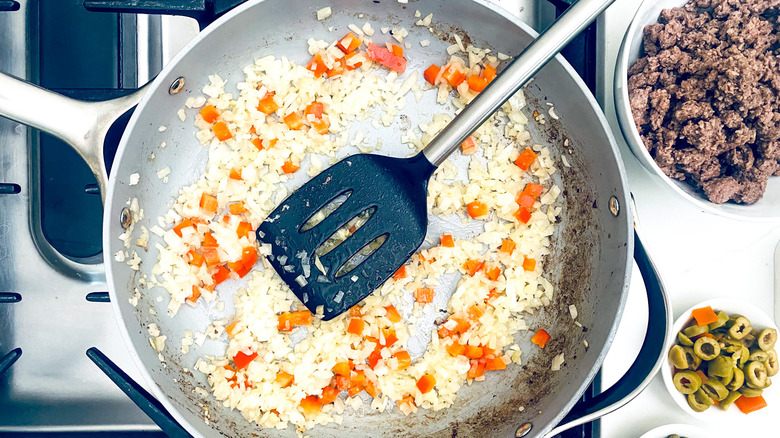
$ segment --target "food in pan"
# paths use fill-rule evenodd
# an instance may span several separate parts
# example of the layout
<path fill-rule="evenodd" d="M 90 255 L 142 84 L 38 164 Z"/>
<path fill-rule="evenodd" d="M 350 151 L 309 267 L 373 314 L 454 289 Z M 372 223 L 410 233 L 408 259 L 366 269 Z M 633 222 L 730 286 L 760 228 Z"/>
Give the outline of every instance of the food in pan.
<path fill-rule="evenodd" d="M 683 7 L 662 10 L 657 24 L 645 26 L 642 55 L 628 71 L 628 87 L 634 122 L 646 147 L 662 171 L 671 178 L 681 180 L 699 189 L 711 202 L 752 204 L 761 199 L 770 176 L 780 174 L 780 77 L 778 73 L 778 9 L 775 2 L 755 0 L 692 0 Z"/>
<path fill-rule="evenodd" d="M 681 393 L 686 395 L 689 406 L 696 412 L 702 412 L 715 405 L 726 411 L 733 404 L 745 414 L 767 407 L 762 392 L 771 385 L 771 377 L 777 374 L 780 368 L 775 347 L 778 332 L 773 328 L 755 329 L 748 318 L 737 314 L 729 315 L 724 310 L 717 311 L 708 306 L 693 310 L 690 323 L 677 334 L 677 343 L 670 349 L 668 357 L 674 368 L 673 381 L 675 388 Z"/>
<path fill-rule="evenodd" d="M 199 358 L 196 369 L 207 374 L 213 396 L 262 426 L 285 428 L 289 422 L 301 428 L 339 420 L 346 409 L 357 409 L 368 399 L 372 410 L 397 409 L 407 415 L 421 408 L 437 410 L 452 406 L 460 386 L 485 379 L 485 375 L 521 363 L 521 351 L 513 335 L 530 329 L 521 315 L 547 305 L 553 298 L 554 288 L 544 275 L 544 262 L 560 211 L 558 186 L 551 177 L 557 171 L 548 148 L 535 144 L 525 127 L 529 118 L 545 119 L 538 111 L 529 112 L 521 91 L 462 146 L 462 156 L 469 161 L 467 172 L 448 161 L 439 168 L 429 184 L 429 206 L 433 214 L 445 220 L 481 224 L 482 231 L 475 236 L 441 235 L 419 252 L 382 287 L 349 312 L 326 323 L 305 309 L 264 259 L 271 250 L 257 244 L 253 231 L 288 193 L 283 184 L 303 173 L 311 177 L 345 153 L 350 144 L 362 152 L 381 148 L 381 143 L 369 143 L 367 132 L 351 128 L 362 123 L 374 129 L 392 129 L 408 98 L 421 99 L 425 93 L 435 93 L 441 114 L 398 133 L 412 153 L 421 149 L 450 119 L 443 104 L 462 108 L 495 77 L 500 58 L 458 40 L 447 56 L 424 72 L 405 72 L 404 49 L 387 36 L 376 34 L 373 40 L 350 33 L 333 43 L 308 40 L 311 61 L 304 66 L 269 55 L 244 68 L 245 81 L 236 84 L 238 95 L 226 91 L 227 82 L 214 75 L 203 91 L 207 97 L 191 99 L 198 139 L 210 149 L 205 174 L 193 185 L 182 188 L 172 210 L 161 220 L 173 226 L 162 234 L 167 245 L 159 245 L 160 260 L 152 272 L 170 295 L 169 311 L 175 315 L 183 304 L 199 307 L 218 300 L 220 282 L 246 277 L 246 285 L 233 298 L 236 313 L 230 320 L 214 321 L 208 334 L 216 339 L 224 334 L 230 341 L 223 356 Z M 323 269 L 316 256 L 299 255 L 309 267 L 303 281 L 317 281 Z M 555 341 L 545 330 L 535 326 L 534 349 Z M 335 241 L 343 241 L 360 226 L 360 217 L 336 234 Z M 443 279 L 461 276 L 448 303 Z M 558 354 L 550 368 L 559 369 L 566 358 Z M 427 321 L 431 332 L 415 333 Z M 185 337 L 182 346 L 198 341 Z"/>

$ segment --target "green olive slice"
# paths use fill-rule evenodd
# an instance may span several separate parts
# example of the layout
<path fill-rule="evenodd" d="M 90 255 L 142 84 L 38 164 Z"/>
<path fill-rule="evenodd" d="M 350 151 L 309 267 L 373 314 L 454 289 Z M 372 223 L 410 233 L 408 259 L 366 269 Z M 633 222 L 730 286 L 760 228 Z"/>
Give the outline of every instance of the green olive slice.
<path fill-rule="evenodd" d="M 762 350 L 767 351 L 773 349 L 775 344 L 777 340 L 777 331 L 772 328 L 766 328 L 761 331 L 757 337 L 758 345 Z"/>
<path fill-rule="evenodd" d="M 695 341 L 693 349 L 696 355 L 703 360 L 708 361 L 714 359 L 720 355 L 720 347 L 717 341 L 709 337 L 701 337 Z"/>
<path fill-rule="evenodd" d="M 731 405 L 735 401 L 740 397 L 742 396 L 742 394 L 736 391 L 730 391 L 727 397 L 720 401 L 719 406 L 722 410 L 726 411 Z"/>
<path fill-rule="evenodd" d="M 712 405 L 715 403 L 700 389 L 694 393 L 687 395 L 687 400 L 690 407 L 696 412 L 702 412 L 708 409 Z"/>
<path fill-rule="evenodd" d="M 726 374 L 726 375 L 718 377 L 717 377 L 720 382 L 724 385 L 728 385 L 733 379 L 734 375 L 734 368 L 735 370 L 734 366 L 730 367 Z M 731 361 L 727 357 L 727 360 Z"/>
<path fill-rule="evenodd" d="M 739 340 L 744 346 L 748 348 L 752 348 L 754 346 L 756 339 L 755 335 L 751 333 L 747 333 L 743 338 Z"/>
<path fill-rule="evenodd" d="M 693 346 L 694 342 L 681 331 L 677 333 L 677 338 L 679 343 L 684 346 Z"/>
<path fill-rule="evenodd" d="M 682 347 L 685 352 L 686 356 L 686 361 L 688 365 L 688 369 L 694 371 L 698 369 L 701 363 L 701 358 L 696 355 L 692 347 Z"/>
<path fill-rule="evenodd" d="M 694 395 L 695 395 L 698 401 L 707 405 L 710 406 L 714 405 L 714 401 L 704 390 L 700 388 Z"/>
<path fill-rule="evenodd" d="M 737 391 L 746 397 L 756 397 L 762 395 L 763 391 L 762 389 L 754 389 L 744 386 L 740 388 Z"/>
<path fill-rule="evenodd" d="M 742 387 L 744 383 L 744 374 L 742 370 L 738 368 L 734 367 L 733 370 L 733 377 L 732 381 L 725 385 L 730 390 L 735 391 Z"/>
<path fill-rule="evenodd" d="M 752 328 L 751 322 L 743 316 L 739 315 L 734 315 L 728 322 L 729 330 L 729 334 L 733 339 L 740 340 L 742 339 L 751 332 Z"/>
<path fill-rule="evenodd" d="M 750 353 L 748 349 L 748 348 L 743 346 L 743 347 L 740 352 L 740 356 L 738 362 L 738 367 L 743 368 L 748 361 L 749 359 Z"/>
<path fill-rule="evenodd" d="M 728 389 L 720 382 L 716 380 L 712 379 L 705 379 L 701 385 L 701 389 L 713 400 L 723 400 L 729 393 Z"/>
<path fill-rule="evenodd" d="M 717 321 L 713 322 L 708 325 L 708 329 L 711 331 L 721 327 L 725 325 L 729 318 L 725 311 L 719 311 L 717 315 L 718 317 Z"/>
<path fill-rule="evenodd" d="M 749 361 L 745 366 L 744 370 L 746 384 L 753 389 L 761 389 L 766 386 L 768 377 L 766 368 L 762 362 Z"/>
<path fill-rule="evenodd" d="M 737 352 L 741 350 L 743 346 L 741 342 L 735 340 L 729 339 L 724 339 L 721 341 L 722 345 L 722 350 L 728 353 L 733 353 Z"/>
<path fill-rule="evenodd" d="M 767 371 L 768 376 L 775 376 L 780 370 L 780 362 L 778 362 L 778 358 L 776 350 L 772 349 L 767 352 L 767 360 L 763 362 Z"/>
<path fill-rule="evenodd" d="M 757 348 L 754 348 L 750 350 L 750 352 L 749 361 L 762 362 L 766 361 L 768 357 L 767 353 L 766 352 L 762 350 Z"/>
<path fill-rule="evenodd" d="M 701 386 L 702 382 L 700 377 L 697 373 L 690 371 L 680 371 L 673 375 L 673 382 L 676 389 L 683 394 L 691 394 L 696 392 Z"/>
<path fill-rule="evenodd" d="M 683 334 L 689 338 L 692 338 L 708 332 L 708 326 L 704 325 L 705 326 L 692 325 L 682 330 Z"/>
<path fill-rule="evenodd" d="M 725 356 L 719 356 L 714 359 L 708 363 L 708 376 L 713 377 L 717 377 L 721 378 L 733 373 L 733 363 L 731 359 Z"/>
<path fill-rule="evenodd" d="M 681 370 L 685 370 L 689 367 L 689 363 L 686 352 L 680 345 L 674 345 L 669 352 L 668 358 L 672 365 L 676 368 Z"/>

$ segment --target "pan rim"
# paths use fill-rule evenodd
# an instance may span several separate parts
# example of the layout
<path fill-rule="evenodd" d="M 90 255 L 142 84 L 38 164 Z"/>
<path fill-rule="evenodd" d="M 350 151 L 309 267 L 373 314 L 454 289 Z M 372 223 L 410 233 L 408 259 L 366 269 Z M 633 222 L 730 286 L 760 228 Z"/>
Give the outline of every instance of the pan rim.
<path fill-rule="evenodd" d="M 195 425 L 186 418 L 157 383 L 139 354 L 129 332 L 130 328 L 124 318 L 122 309 L 129 304 L 118 299 L 113 271 L 112 249 L 117 245 L 115 236 L 111 235 L 112 207 L 116 202 L 125 203 L 123 199 L 115 199 L 116 187 L 118 181 L 117 170 L 128 149 L 130 133 L 135 131 L 138 120 L 155 93 L 168 87 L 162 81 L 195 47 L 230 20 L 250 9 L 258 6 L 266 0 L 251 0 L 236 7 L 205 28 L 183 48 L 176 55 L 161 71 L 137 106 L 127 125 L 119 144 L 108 181 L 103 221 L 103 253 L 106 278 L 112 308 L 128 352 L 153 395 L 185 430 L 194 436 L 204 436 Z M 614 266 L 615 271 L 621 268 L 624 280 L 615 317 L 593 365 L 564 407 L 552 420 L 540 429 L 535 429 L 534 434 L 543 435 L 551 430 L 568 414 L 597 374 L 613 341 L 624 310 L 631 278 L 634 242 L 631 223 L 632 213 L 629 200 L 628 182 L 623 161 L 613 133 L 600 106 L 584 82 L 562 55 L 558 54 L 553 58 L 582 91 L 585 100 L 595 113 L 600 128 L 605 133 L 617 165 L 619 183 L 613 194 L 623 206 L 624 217 L 622 225 L 626 227 L 625 246 L 625 262 L 623 266 Z M 475 3 L 499 15 L 535 39 L 539 34 L 517 17 L 487 0 L 471 0 Z"/>

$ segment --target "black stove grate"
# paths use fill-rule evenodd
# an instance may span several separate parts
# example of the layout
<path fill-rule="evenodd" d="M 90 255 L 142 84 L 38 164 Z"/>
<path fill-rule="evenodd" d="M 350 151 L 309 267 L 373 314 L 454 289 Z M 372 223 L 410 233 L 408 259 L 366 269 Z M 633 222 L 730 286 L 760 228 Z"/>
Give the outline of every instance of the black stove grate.
<path fill-rule="evenodd" d="M 12 350 L 0 359 L 0 376 L 4 373 L 21 357 L 22 353 L 22 348 L 17 348 Z"/>
<path fill-rule="evenodd" d="M 130 1 L 124 0 L 84 0 L 86 10 L 117 13 L 132 13 L 178 15 L 194 18 L 198 22 L 201 29 L 207 26 L 226 12 L 245 1 L 246 0 L 134 0 Z"/>
<path fill-rule="evenodd" d="M 20 5 L 17 1 L 9 0 L 0 0 L 0 11 L 17 11 L 20 9 Z"/>
<path fill-rule="evenodd" d="M 125 31 L 129 26 L 135 35 L 135 17 L 85 11 L 80 0 L 39 0 L 35 7 L 29 8 L 29 27 L 32 39 L 32 76 L 37 83 L 65 95 L 84 100 L 103 100 L 129 93 L 136 86 L 134 78 L 127 78 L 121 57 Z M 44 237 L 54 248 L 67 257 L 82 262 L 99 262 L 102 249 L 102 205 L 95 179 L 87 165 L 73 149 L 59 139 L 44 133 L 39 133 L 38 151 L 40 167 L 41 226 Z M 116 143 L 106 149 L 116 151 Z"/>

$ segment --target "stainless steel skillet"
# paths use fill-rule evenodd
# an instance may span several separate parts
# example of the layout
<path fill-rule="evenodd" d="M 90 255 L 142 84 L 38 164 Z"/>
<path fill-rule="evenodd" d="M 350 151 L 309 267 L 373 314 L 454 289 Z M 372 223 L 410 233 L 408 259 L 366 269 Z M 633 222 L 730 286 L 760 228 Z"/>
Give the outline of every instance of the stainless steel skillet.
<path fill-rule="evenodd" d="M 207 436 L 293 436 L 295 431 L 260 430 L 217 402 L 194 393 L 194 387 L 206 387 L 204 376 L 190 371 L 197 356 L 222 353 L 223 343 L 208 342 L 185 357 L 180 354 L 177 342 L 185 329 L 203 330 L 212 319 L 231 313 L 203 305 L 171 319 L 165 315 L 166 302 L 157 303 L 158 290 L 143 293 L 137 308 L 128 303 L 140 281 L 156 262 L 156 251 L 135 249 L 142 261 L 140 272 L 114 260 L 112 255 L 122 248 L 120 218 L 128 200 L 136 197 L 145 215 L 133 219 L 149 228 L 165 211 L 180 187 L 194 182 L 202 171 L 207 152 L 196 141 L 190 119 L 182 123 L 176 115 L 187 97 L 199 94 L 209 75 L 216 73 L 234 84 L 242 79 L 241 69 L 255 58 L 271 54 L 306 61 L 305 40 L 310 37 L 332 40 L 346 32 L 347 24 L 371 21 L 374 26 L 404 27 L 410 32 L 409 69 L 423 70 L 432 62 L 442 62 L 454 31 L 475 45 L 514 55 L 531 41 L 534 32 L 503 11 L 479 1 L 425 1 L 408 7 L 394 2 L 330 1 L 334 14 L 325 21 L 316 21 L 315 11 L 326 5 L 300 1 L 269 0 L 242 5 L 204 30 L 153 82 L 139 103 L 124 135 L 107 183 L 102 165 L 101 136 L 113 119 L 136 103 L 140 95 L 95 105 L 66 100 L 6 77 L 0 78 L 0 113 L 63 137 L 90 159 L 105 194 L 104 247 L 107 278 L 114 307 L 128 343 L 153 392 L 177 420 L 192 434 Z M 456 405 L 446 411 L 422 413 L 406 417 L 396 412 L 360 412 L 346 417 L 343 425 L 319 427 L 311 432 L 317 436 L 512 436 L 524 423 L 533 423 L 529 436 L 546 434 L 564 417 L 595 374 L 614 335 L 627 291 L 634 242 L 625 178 L 611 133 L 592 96 L 560 56 L 539 73 L 527 90 L 535 107 L 544 112 L 547 101 L 554 103 L 560 121 L 548 117 L 546 125 L 531 126 L 535 142 L 549 145 L 557 157 L 564 153 L 572 167 L 560 166 L 564 199 L 563 218 L 553 242 L 552 255 L 544 268 L 559 293 L 551 306 L 528 318 L 531 327 L 552 327 L 553 342 L 541 352 L 530 347 L 530 333 L 517 339 L 524 350 L 524 365 L 490 375 L 485 383 L 461 389 Z M 645 354 L 653 358 L 604 400 L 619 401 L 646 383 L 646 375 L 652 372 L 660 349 Z M 148 342 L 147 326 L 154 322 L 171 341 L 163 352 L 165 360 L 162 364 Z M 411 120 L 426 120 L 435 112 L 430 93 L 418 104 L 410 102 L 405 112 Z M 414 9 L 434 14 L 433 32 L 415 25 Z M 663 344 L 666 310 L 662 311 L 652 336 Z M 557 372 L 550 371 L 550 359 L 563 351 L 567 365 Z M 568 308 L 575 304 L 584 330 L 574 325 Z M 157 172 L 168 166 L 172 171 L 167 184 L 157 177 Z M 140 173 L 140 184 L 129 186 L 129 174 Z M 186 79 L 182 88 L 173 95 L 174 86 L 180 77 Z M 237 284 L 227 285 L 220 293 L 226 298 Z M 398 134 L 390 130 L 375 135 L 391 137 Z M 425 48 L 418 43 L 425 38 L 432 43 Z M 388 154 L 406 153 L 388 150 Z"/>

